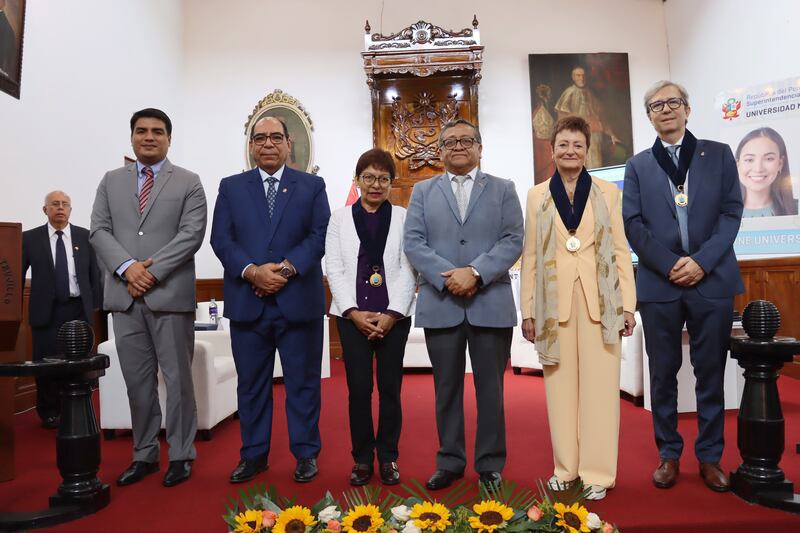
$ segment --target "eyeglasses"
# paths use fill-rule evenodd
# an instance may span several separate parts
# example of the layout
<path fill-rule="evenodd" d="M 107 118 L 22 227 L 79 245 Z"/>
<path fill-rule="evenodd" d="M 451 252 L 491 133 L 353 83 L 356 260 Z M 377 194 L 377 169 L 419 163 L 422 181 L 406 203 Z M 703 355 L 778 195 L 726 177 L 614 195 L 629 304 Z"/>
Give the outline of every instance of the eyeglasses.
<path fill-rule="evenodd" d="M 686 105 L 687 103 L 685 99 L 676 97 L 663 100 L 659 100 L 649 103 L 647 106 L 651 112 L 657 113 L 663 111 L 666 104 L 671 110 L 676 110 L 682 105 Z"/>
<path fill-rule="evenodd" d="M 66 209 L 66 208 L 70 208 L 71 204 L 67 201 L 53 201 L 48 204 L 47 205 L 54 208 L 62 207 Z"/>
<path fill-rule="evenodd" d="M 476 140 L 470 137 L 465 137 L 463 138 L 449 138 L 442 141 L 441 145 L 447 149 L 450 150 L 454 149 L 459 142 L 464 149 L 469 149 L 475 144 Z"/>
<path fill-rule="evenodd" d="M 358 177 L 366 186 L 371 186 L 377 181 L 381 187 L 387 187 L 392 181 L 392 177 L 385 175 L 380 176 L 376 176 L 369 174 L 363 174 Z"/>
<path fill-rule="evenodd" d="M 260 146 L 264 145 L 269 138 L 273 145 L 278 145 L 282 143 L 286 137 L 280 133 L 273 133 L 268 135 L 264 134 L 257 134 L 252 136 L 251 140 L 255 145 Z"/>

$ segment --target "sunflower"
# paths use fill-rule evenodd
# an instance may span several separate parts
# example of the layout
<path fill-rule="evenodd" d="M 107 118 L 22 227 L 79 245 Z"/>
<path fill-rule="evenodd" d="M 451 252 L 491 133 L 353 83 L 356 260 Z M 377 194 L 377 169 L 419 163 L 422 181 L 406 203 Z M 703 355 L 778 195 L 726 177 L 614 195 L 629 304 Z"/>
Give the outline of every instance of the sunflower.
<path fill-rule="evenodd" d="M 559 502 L 554 504 L 557 520 L 556 525 L 563 527 L 567 533 L 588 533 L 590 530 L 586 523 L 588 511 L 585 507 L 581 506 L 577 503 L 573 503 L 570 507 Z"/>
<path fill-rule="evenodd" d="M 263 511 L 258 510 L 247 510 L 234 517 L 237 525 L 233 531 L 237 533 L 254 533 L 262 530 Z"/>
<path fill-rule="evenodd" d="M 349 511 L 343 519 L 340 525 L 345 533 L 375 533 L 380 526 L 385 522 L 378 507 L 372 504 L 366 505 L 358 505 Z"/>
<path fill-rule="evenodd" d="M 450 511 L 443 505 L 439 503 L 426 501 L 426 502 L 415 504 L 411 510 L 410 517 L 418 528 L 422 530 L 443 531 L 449 526 L 452 525 L 450 519 Z"/>
<path fill-rule="evenodd" d="M 469 517 L 469 523 L 472 528 L 479 531 L 479 533 L 492 533 L 497 529 L 502 529 L 512 517 L 514 513 L 512 508 L 494 500 L 486 500 L 474 505 L 472 509 L 477 516 Z"/>
<path fill-rule="evenodd" d="M 278 516 L 272 529 L 273 533 L 305 533 L 306 529 L 316 524 L 309 508 L 301 506 L 293 506 L 282 511 Z"/>

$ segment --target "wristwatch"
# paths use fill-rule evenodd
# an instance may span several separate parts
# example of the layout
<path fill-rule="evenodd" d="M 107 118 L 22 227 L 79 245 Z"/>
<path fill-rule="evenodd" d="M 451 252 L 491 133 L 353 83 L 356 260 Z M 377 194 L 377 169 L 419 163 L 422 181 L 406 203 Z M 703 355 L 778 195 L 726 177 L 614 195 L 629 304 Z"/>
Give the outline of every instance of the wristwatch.
<path fill-rule="evenodd" d="M 281 270 L 279 271 L 280 275 L 287 279 L 289 279 L 294 273 L 293 269 L 287 265 L 285 261 L 283 261 L 280 265 L 282 266 Z"/>
<path fill-rule="evenodd" d="M 475 267 L 471 266 L 470 266 L 472 273 L 475 277 L 480 279 L 481 275 L 480 274 Z"/>

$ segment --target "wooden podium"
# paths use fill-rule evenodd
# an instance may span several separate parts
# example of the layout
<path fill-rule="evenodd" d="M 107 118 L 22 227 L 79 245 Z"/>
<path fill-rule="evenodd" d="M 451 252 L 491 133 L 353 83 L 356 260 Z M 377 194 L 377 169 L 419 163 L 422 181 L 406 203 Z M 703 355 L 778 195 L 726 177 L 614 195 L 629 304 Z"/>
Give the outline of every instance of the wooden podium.
<path fill-rule="evenodd" d="M 22 247 L 21 224 L 0 222 L 0 362 L 15 362 L 24 360 L 23 355 L 17 350 L 20 324 L 22 319 L 22 302 L 23 298 Z M 14 441 L 13 426 L 15 379 L 0 379 L 0 481 L 12 480 L 14 476 Z"/>

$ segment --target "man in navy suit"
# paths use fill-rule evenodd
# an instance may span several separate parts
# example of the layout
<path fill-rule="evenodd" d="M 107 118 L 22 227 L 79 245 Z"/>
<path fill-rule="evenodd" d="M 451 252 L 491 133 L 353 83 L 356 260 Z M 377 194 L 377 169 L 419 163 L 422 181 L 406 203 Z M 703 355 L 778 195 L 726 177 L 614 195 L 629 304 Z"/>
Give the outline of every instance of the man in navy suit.
<path fill-rule="evenodd" d="M 58 329 L 66 322 L 72 320 L 82 320 L 90 322 L 100 294 L 100 276 L 95 254 L 89 242 L 89 230 L 68 223 L 72 210 L 70 197 L 61 191 L 53 191 L 46 196 L 43 210 L 48 219 L 47 224 L 23 232 L 23 277 L 30 266 L 32 272 L 29 311 L 29 320 L 32 330 L 32 359 L 36 361 L 56 355 L 56 340 Z M 37 387 L 37 412 L 41 418 L 43 427 L 52 429 L 58 427 L 60 411 L 60 388 L 57 381 L 50 378 L 41 377 L 36 379 Z"/>
<path fill-rule="evenodd" d="M 276 118 L 268 117 L 258 121 L 253 128 L 249 144 L 250 152 L 257 165 L 256 169 L 223 179 L 220 184 L 212 225 L 211 245 L 224 267 L 225 316 L 230 319 L 232 348 L 238 375 L 238 399 L 242 444 L 239 463 L 230 476 L 232 484 L 248 481 L 267 468 L 273 410 L 272 381 L 276 347 L 280 355 L 287 397 L 286 406 L 291 451 L 297 460 L 294 478 L 297 482 L 310 482 L 318 473 L 316 459 L 321 447 L 318 424 L 320 413 L 320 387 L 324 308 L 325 302 L 321 265 L 330 211 L 323 178 L 292 169 L 285 165 L 292 146 L 287 126 Z"/>
<path fill-rule="evenodd" d="M 653 422 L 660 460 L 652 480 L 657 488 L 670 488 L 676 481 L 684 442 L 677 430 L 677 374 L 682 362 L 682 328 L 686 325 L 690 341 L 690 357 L 695 373 L 699 433 L 695 443 L 695 454 L 700 464 L 700 474 L 709 489 L 720 492 L 729 490 L 729 480 L 718 464 L 723 450 L 724 399 L 723 380 L 731 328 L 734 296 L 744 289 L 733 246 L 741 221 L 743 206 L 735 161 L 729 145 L 695 138 L 686 128 L 690 109 L 687 91 L 676 83 L 661 80 L 645 94 L 644 102 L 647 114 L 658 135 L 653 146 L 630 159 L 626 166 L 623 199 L 623 214 L 627 237 L 638 257 L 637 292 L 649 360 Z"/>

